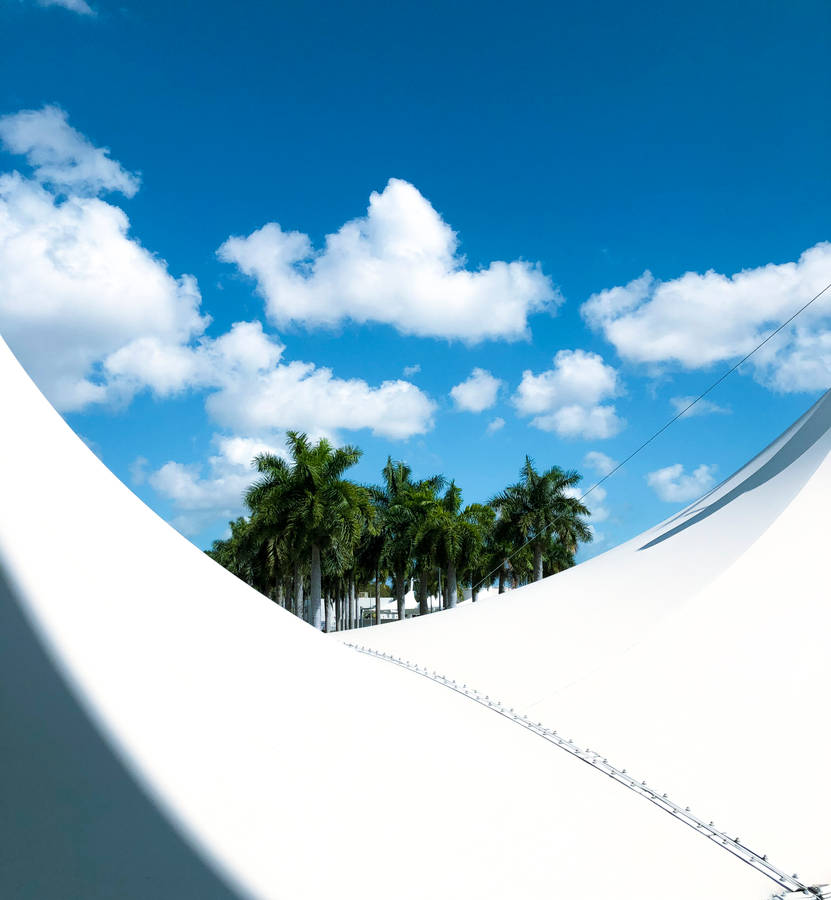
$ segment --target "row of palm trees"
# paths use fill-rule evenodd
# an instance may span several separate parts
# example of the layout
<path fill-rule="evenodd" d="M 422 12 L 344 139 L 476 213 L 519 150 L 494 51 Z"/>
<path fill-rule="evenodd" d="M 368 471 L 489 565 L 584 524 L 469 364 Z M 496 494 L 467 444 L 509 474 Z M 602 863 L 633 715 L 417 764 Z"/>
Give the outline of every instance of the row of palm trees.
<path fill-rule="evenodd" d="M 248 514 L 230 523 L 230 538 L 214 541 L 209 555 L 245 581 L 314 626 L 330 631 L 359 625 L 358 591 L 375 586 L 375 622 L 381 621 L 381 597 L 389 584 L 399 618 L 404 618 L 407 586 L 413 582 L 421 615 L 430 612 L 429 595 L 439 595 L 441 607 L 455 607 L 461 586 L 470 588 L 474 602 L 480 589 L 498 582 L 499 592 L 572 566 L 579 542 L 591 541 L 587 507 L 573 495 L 581 475 L 555 466 L 539 473 L 527 456 L 516 481 L 485 504 L 463 505 L 460 487 L 438 475 L 418 481 L 407 464 L 387 458 L 380 485 L 359 485 L 344 476 L 359 460 L 362 452 L 355 446 L 334 447 L 326 438 L 312 443 L 305 433 L 287 433 L 288 460 L 269 453 L 257 455 L 252 463 L 259 477 L 244 494 Z M 321 599 L 326 612 L 321 622 Z"/>

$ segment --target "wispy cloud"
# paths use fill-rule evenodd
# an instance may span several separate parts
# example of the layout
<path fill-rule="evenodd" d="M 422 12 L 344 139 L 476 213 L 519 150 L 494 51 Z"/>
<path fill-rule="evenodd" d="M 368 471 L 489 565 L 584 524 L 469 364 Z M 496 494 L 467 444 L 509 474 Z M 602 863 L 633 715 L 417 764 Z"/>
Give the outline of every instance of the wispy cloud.
<path fill-rule="evenodd" d="M 618 465 L 617 461 L 613 459 L 605 453 L 598 451 L 589 451 L 585 456 L 583 461 L 584 465 L 592 469 L 602 476 L 608 475 Z"/>
<path fill-rule="evenodd" d="M 37 181 L 79 194 L 93 196 L 108 191 L 119 192 L 129 197 L 135 196 L 141 182 L 139 176 L 126 170 L 116 161 L 111 158 L 109 149 L 96 146 L 69 124 L 67 114 L 57 106 L 46 106 L 36 110 L 25 110 L 0 118 L 0 141 L 9 153 L 25 156 Z"/>
<path fill-rule="evenodd" d="M 691 501 L 705 493 L 714 486 L 717 466 L 704 464 L 700 465 L 691 473 L 686 473 L 683 465 L 679 463 L 648 473 L 646 480 L 661 501 L 676 503 Z"/>
<path fill-rule="evenodd" d="M 82 15 L 92 16 L 96 15 L 95 10 L 88 5 L 84 0 L 36 0 L 37 4 L 43 7 L 58 6 Z"/>
<path fill-rule="evenodd" d="M 693 395 L 670 398 L 670 402 L 676 413 L 680 413 L 684 410 L 682 418 L 686 418 L 714 414 L 728 414 L 732 412 L 730 408 L 721 406 L 716 403 L 705 398 L 700 400 L 691 408 L 687 409 L 696 398 Z"/>

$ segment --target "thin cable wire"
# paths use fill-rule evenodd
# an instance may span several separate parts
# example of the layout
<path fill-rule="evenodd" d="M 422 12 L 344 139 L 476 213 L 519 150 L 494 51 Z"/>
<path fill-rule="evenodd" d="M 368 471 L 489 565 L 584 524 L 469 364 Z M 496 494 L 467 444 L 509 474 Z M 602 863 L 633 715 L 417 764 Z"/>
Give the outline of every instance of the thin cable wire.
<path fill-rule="evenodd" d="M 598 487 L 610 478 L 672 425 L 711 392 L 773 338 L 784 329 L 817 300 L 831 288 L 830 282 L 740 360 L 724 373 L 705 390 L 674 416 L 613 468 L 596 482 L 576 500 L 579 504 Z M 527 546 L 566 516 L 560 515 L 553 519 L 541 529 L 530 537 L 474 586 L 474 590 L 492 579 L 497 572 Z"/>

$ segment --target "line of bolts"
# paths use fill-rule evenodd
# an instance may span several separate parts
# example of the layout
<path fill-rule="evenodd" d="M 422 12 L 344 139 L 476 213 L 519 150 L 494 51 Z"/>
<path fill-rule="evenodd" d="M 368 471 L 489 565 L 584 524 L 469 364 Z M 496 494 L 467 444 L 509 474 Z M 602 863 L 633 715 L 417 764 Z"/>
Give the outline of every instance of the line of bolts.
<path fill-rule="evenodd" d="M 498 701 L 491 700 L 488 695 L 483 696 L 475 689 L 468 690 L 466 683 L 459 687 L 454 679 L 450 679 L 434 670 L 430 673 L 426 667 L 422 668 L 406 659 L 361 645 L 357 645 L 344 642 L 348 646 L 361 652 L 388 660 L 440 682 L 446 684 L 507 716 L 532 731 L 539 731 L 540 735 L 549 741 L 553 737 L 559 746 L 569 745 L 575 749 L 567 751 L 596 767 L 600 767 L 597 761 L 600 755 L 588 748 L 581 752 L 572 739 L 564 739 L 558 736 L 557 731 L 544 728 L 540 722 L 534 724 L 525 715 L 515 713 L 514 708 L 507 708 Z M 611 774 L 623 776 L 623 782 L 643 795 L 645 793 L 657 803 L 658 797 L 648 786 L 645 780 L 639 783 L 628 774 L 626 768 L 618 770 L 603 757 L 602 763 L 607 766 Z M 751 864 L 758 863 L 784 877 L 784 874 L 767 862 L 767 854 L 760 855 L 739 843 L 739 836 L 732 840 L 744 853 L 741 857 Z M 688 805 L 683 812 L 696 822 L 696 829 L 713 829 L 707 836 L 712 840 L 721 836 L 721 844 L 726 845 L 729 840 L 716 830 L 712 821 L 707 825 L 694 817 Z M 661 797 L 671 808 L 666 810 L 675 816 L 681 812 L 680 807 L 667 797 L 664 792 Z M 586 759 L 586 754 L 594 754 L 595 760 Z M 798 876 L 795 872 L 791 877 L 798 882 Z M 647 788 L 646 792 L 640 791 L 641 787 Z"/>

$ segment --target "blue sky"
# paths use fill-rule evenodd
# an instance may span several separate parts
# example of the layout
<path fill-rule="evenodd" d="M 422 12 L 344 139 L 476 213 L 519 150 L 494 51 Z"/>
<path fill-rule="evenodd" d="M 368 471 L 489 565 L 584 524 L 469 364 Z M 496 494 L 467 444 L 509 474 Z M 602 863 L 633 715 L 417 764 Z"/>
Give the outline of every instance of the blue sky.
<path fill-rule="evenodd" d="M 673 400 L 696 394 L 831 279 L 828 160 L 831 137 L 827 56 L 831 14 L 825 2 L 657 4 L 467 3 L 207 3 L 0 0 L 0 331 L 64 416 L 120 478 L 202 547 L 223 533 L 249 473 L 244 464 L 254 449 L 280 446 L 285 428 L 296 427 L 357 444 L 366 451 L 355 477 L 373 482 L 387 454 L 406 459 L 421 476 L 439 471 L 458 480 L 468 501 L 484 500 L 514 478 L 526 452 L 542 464 L 579 468 L 590 484 L 608 459 L 619 460 L 674 413 Z M 831 384 L 831 296 L 710 397 L 717 408 L 681 421 L 604 486 L 597 505 L 598 551 L 663 517 L 756 453 Z"/>

